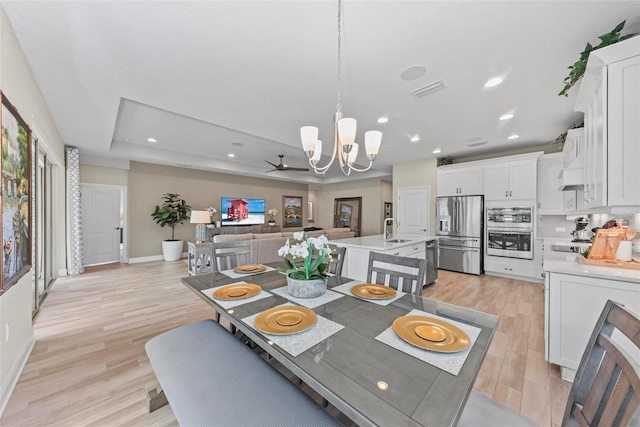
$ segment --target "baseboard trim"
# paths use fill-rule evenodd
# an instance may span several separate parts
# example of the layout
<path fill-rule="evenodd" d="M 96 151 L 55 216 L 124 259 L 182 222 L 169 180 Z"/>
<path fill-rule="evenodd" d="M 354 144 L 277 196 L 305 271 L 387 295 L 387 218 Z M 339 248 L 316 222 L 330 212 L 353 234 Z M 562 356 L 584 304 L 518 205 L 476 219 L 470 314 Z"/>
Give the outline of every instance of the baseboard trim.
<path fill-rule="evenodd" d="M 164 260 L 163 256 L 161 255 L 153 255 L 155 256 L 137 257 L 133 257 L 128 259 L 128 263 L 131 264 L 147 262 Z M 181 256 L 181 258 L 186 258 L 187 256 L 187 252 L 183 252 Z"/>
<path fill-rule="evenodd" d="M 26 364 L 30 354 L 36 341 L 32 338 L 27 342 L 26 342 L 19 358 L 14 363 L 4 381 L 0 385 L 0 417 L 1 417 L 8 403 L 12 393 Z"/>

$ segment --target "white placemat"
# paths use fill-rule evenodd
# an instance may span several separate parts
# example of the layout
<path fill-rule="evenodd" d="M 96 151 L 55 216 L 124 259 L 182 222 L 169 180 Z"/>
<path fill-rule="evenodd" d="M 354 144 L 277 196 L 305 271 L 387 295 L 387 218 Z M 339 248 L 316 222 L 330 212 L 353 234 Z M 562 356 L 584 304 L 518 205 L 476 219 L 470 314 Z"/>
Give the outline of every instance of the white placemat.
<path fill-rule="evenodd" d="M 229 309 L 241 305 L 252 302 L 272 296 L 271 294 L 262 290 L 256 295 L 249 298 L 240 299 L 234 300 L 222 300 L 214 297 L 213 294 L 217 288 L 221 287 L 220 286 L 211 288 L 200 291 L 209 298 L 224 308 Z M 234 283 L 221 286 L 226 286 L 240 284 L 248 284 L 244 281 L 234 282 Z"/>
<path fill-rule="evenodd" d="M 463 351 L 454 353 L 443 353 L 435 352 L 419 348 L 408 343 L 403 340 L 394 332 L 392 327 L 388 328 L 376 337 L 375 339 L 403 352 L 452 374 L 457 376 L 477 338 L 481 331 L 479 328 L 456 321 L 419 310 L 415 309 L 410 312 L 406 315 L 420 315 L 434 318 L 448 322 L 458 327 L 468 334 L 470 340 L 470 344 L 468 348 Z"/>
<path fill-rule="evenodd" d="M 241 320 L 250 326 L 276 344 L 291 355 L 295 357 L 331 336 L 337 332 L 344 328 L 344 326 L 318 315 L 316 324 L 308 330 L 299 333 L 288 335 L 274 335 L 262 332 L 255 328 L 255 319 L 259 313 Z M 279 306 L 295 306 L 292 304 L 286 303 Z"/>
<path fill-rule="evenodd" d="M 242 278 L 247 277 L 253 275 L 260 274 L 275 270 L 276 269 L 271 267 L 267 266 L 266 270 L 258 272 L 252 273 L 235 273 L 232 269 L 220 271 L 223 274 L 229 277 L 230 278 Z"/>
<path fill-rule="evenodd" d="M 332 290 L 343 293 L 350 296 L 383 306 L 386 306 L 405 295 L 405 293 L 401 291 L 397 291 L 397 295 L 391 298 L 385 299 L 371 299 L 363 298 L 352 293 L 351 290 L 352 287 L 359 284 L 366 283 L 361 281 L 353 281 L 331 288 Z"/>
<path fill-rule="evenodd" d="M 332 301 L 343 297 L 345 295 L 328 290 L 320 296 L 315 298 L 300 298 L 294 297 L 288 294 L 287 289 L 287 285 L 283 287 L 277 288 L 270 291 L 271 292 L 287 299 L 298 304 L 311 309 L 318 307 Z"/>

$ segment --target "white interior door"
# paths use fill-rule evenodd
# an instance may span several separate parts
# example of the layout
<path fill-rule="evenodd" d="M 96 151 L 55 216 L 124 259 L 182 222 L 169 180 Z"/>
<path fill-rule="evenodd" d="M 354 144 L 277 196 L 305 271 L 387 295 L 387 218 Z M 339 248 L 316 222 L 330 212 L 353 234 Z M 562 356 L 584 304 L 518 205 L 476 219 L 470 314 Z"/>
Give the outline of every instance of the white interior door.
<path fill-rule="evenodd" d="M 123 191 L 121 188 L 88 184 L 81 184 L 81 192 L 82 220 L 84 244 L 84 255 L 85 265 L 101 264 L 115 262 L 119 262 L 121 258 L 121 219 Z"/>
<path fill-rule="evenodd" d="M 405 188 L 400 188 L 397 190 L 398 222 L 398 230 L 399 234 L 414 234 L 429 235 L 430 205 L 430 187 Z"/>

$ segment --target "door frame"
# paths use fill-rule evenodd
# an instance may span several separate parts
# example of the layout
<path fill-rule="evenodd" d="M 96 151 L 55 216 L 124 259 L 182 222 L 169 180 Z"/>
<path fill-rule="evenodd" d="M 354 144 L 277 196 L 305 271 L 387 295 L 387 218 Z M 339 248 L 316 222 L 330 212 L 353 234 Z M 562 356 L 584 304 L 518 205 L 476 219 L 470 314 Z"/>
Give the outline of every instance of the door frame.
<path fill-rule="evenodd" d="M 120 263 L 129 263 L 128 250 L 128 223 L 127 186 L 120 185 L 100 184 L 84 182 L 80 182 L 81 188 L 82 190 L 86 187 L 100 188 L 121 189 L 122 209 L 123 214 L 122 217 L 122 226 L 124 229 L 122 241 L 123 247 L 120 257 Z M 84 232 L 84 226 L 83 228 L 83 234 Z M 84 234 L 83 239 L 84 241 Z"/>

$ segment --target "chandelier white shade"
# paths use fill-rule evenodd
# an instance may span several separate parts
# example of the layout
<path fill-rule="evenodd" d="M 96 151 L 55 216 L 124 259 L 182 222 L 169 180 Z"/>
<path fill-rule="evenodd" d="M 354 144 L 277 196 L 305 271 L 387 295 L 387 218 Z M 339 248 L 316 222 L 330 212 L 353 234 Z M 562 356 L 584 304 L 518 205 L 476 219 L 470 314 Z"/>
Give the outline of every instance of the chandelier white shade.
<path fill-rule="evenodd" d="M 325 174 L 337 157 L 343 174 L 350 175 L 351 171 L 364 172 L 370 169 L 381 146 L 382 133 L 378 131 L 369 131 L 365 133 L 365 146 L 366 156 L 369 161 L 369 165 L 361 169 L 355 168 L 359 146 L 356 142 L 357 121 L 352 118 L 344 118 L 341 109 L 341 95 L 340 91 L 341 79 L 341 1 L 338 0 L 338 87 L 337 94 L 338 100 L 334 117 L 334 132 L 333 151 L 329 163 L 324 166 L 318 166 L 322 153 L 322 141 L 318 139 L 318 128 L 313 126 L 305 126 L 300 129 L 302 146 L 310 165 L 317 174 Z"/>

